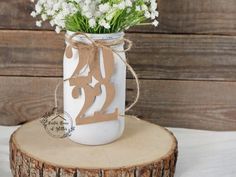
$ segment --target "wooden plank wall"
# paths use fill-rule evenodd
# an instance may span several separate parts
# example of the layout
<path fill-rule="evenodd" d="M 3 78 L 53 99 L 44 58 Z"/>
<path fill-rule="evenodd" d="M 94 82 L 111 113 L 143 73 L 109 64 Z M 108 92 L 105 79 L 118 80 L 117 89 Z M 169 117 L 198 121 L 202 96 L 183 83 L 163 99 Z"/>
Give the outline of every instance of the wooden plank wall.
<path fill-rule="evenodd" d="M 196 1 L 188 0 L 158 0 L 160 15 L 159 19 L 160 23 L 159 28 L 149 27 L 135 27 L 128 31 L 127 37 L 134 42 L 134 47 L 128 54 L 129 62 L 137 72 L 141 81 L 141 99 L 135 108 L 129 112 L 142 118 L 164 126 L 180 127 L 215 130 L 236 130 L 236 4 L 236 0 L 200 0 Z M 29 15 L 33 8 L 29 0 L 0 0 L 0 124 L 7 125 L 19 124 L 28 120 L 37 118 L 53 106 L 53 89 L 62 76 L 62 58 L 64 46 L 63 35 L 56 35 L 47 24 L 41 29 L 36 28 L 34 20 Z M 127 83 L 127 104 L 131 102 L 135 95 L 135 83 L 129 73 Z"/>

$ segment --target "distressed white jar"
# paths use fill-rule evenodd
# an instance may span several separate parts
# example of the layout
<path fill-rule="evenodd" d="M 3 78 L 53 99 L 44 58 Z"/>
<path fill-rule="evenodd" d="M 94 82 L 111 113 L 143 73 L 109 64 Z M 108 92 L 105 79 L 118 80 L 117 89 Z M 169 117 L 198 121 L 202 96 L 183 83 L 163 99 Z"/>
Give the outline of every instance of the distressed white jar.
<path fill-rule="evenodd" d="M 125 122 L 124 117 L 120 116 L 117 120 L 114 120 L 83 125 L 76 125 L 76 117 L 79 113 L 83 106 L 85 99 L 84 93 L 78 98 L 72 98 L 72 91 L 73 87 L 69 83 L 68 81 L 64 81 L 64 111 L 69 114 L 72 119 L 75 130 L 71 134 L 69 138 L 73 141 L 81 144 L 90 145 L 100 145 L 109 143 L 114 141 L 118 139 L 122 134 L 124 130 Z M 111 81 L 115 88 L 115 97 L 112 103 L 107 109 L 107 113 L 114 112 L 115 108 L 119 108 L 119 114 L 124 116 L 125 112 L 125 104 L 126 82 L 126 66 L 123 62 L 117 55 L 113 53 L 114 57 L 115 68 Z M 63 74 L 65 80 L 71 77 L 79 61 L 79 54 L 77 49 L 72 49 L 73 53 L 73 57 L 69 59 L 64 54 L 63 70 Z M 100 87 L 102 88 L 102 94 L 96 97 L 94 104 L 90 108 L 85 115 L 90 117 L 96 111 L 100 111 L 106 97 L 106 91 L 104 87 Z M 123 37 L 125 33 L 121 32 L 122 33 L 100 34 L 87 34 L 91 39 L 96 40 L 102 40 L 109 41 L 119 39 Z M 81 42 L 88 43 L 90 42 L 86 37 L 81 35 L 76 35 L 73 39 Z M 103 57 L 102 52 L 103 51 L 99 50 L 99 56 L 101 68 L 101 72 L 104 73 L 103 62 Z M 124 48 L 124 44 L 120 44 L 113 47 L 116 50 L 122 51 Z M 119 55 L 126 61 L 125 52 L 119 52 Z M 81 73 L 84 75 L 88 74 L 89 69 L 85 67 L 85 72 Z M 72 35 L 74 32 L 67 32 L 67 35 Z M 95 81 L 93 79 L 92 83 L 93 85 Z M 68 45 L 68 43 L 65 44 Z"/>

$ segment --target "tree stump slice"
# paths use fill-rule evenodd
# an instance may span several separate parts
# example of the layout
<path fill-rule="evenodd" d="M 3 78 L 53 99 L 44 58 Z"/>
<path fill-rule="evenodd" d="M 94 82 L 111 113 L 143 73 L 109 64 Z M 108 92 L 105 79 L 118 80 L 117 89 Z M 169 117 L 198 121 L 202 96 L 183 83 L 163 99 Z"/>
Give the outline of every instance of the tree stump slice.
<path fill-rule="evenodd" d="M 173 134 L 166 129 L 154 124 L 144 121 L 132 116 L 126 116 L 126 127 L 123 136 L 115 142 L 106 145 L 96 146 L 87 146 L 75 143 L 68 138 L 60 139 L 51 137 L 45 130 L 41 123 L 37 120 L 25 124 L 13 133 L 10 140 L 10 164 L 12 173 L 14 177 L 173 177 L 174 175 L 177 158 L 177 141 Z"/>

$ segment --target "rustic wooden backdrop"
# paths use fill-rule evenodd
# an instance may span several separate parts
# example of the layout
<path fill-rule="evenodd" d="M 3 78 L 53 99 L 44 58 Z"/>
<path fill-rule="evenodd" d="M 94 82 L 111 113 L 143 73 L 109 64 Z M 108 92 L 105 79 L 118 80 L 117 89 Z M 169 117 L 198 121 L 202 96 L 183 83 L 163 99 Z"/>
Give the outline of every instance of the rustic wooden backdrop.
<path fill-rule="evenodd" d="M 149 27 L 136 27 L 128 31 L 127 37 L 134 41 L 134 47 L 128 54 L 129 61 L 139 75 L 142 90 L 140 100 L 136 107 L 129 113 L 159 124 L 166 126 L 218 130 L 236 130 L 236 4 L 235 0 L 224 1 L 220 0 L 158 0 L 160 15 L 159 19 L 160 23 L 159 28 Z M 11 125 L 20 123 L 37 118 L 53 106 L 53 91 L 56 84 L 62 76 L 62 60 L 64 45 L 63 34 L 57 36 L 47 24 L 42 30 L 35 27 L 35 21 L 29 15 L 33 8 L 30 0 L 0 0 L 0 124 Z M 127 93 L 127 103 L 131 102 L 135 95 L 135 84 L 132 77 L 128 74 Z"/>

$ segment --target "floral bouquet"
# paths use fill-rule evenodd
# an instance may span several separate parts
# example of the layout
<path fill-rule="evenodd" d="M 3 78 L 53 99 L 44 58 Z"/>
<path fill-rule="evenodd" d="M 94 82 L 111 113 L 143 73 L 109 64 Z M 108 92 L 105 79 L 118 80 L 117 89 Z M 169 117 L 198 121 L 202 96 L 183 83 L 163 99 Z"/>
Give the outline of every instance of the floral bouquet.
<path fill-rule="evenodd" d="M 40 27 L 43 21 L 48 21 L 54 27 L 56 32 L 59 33 L 63 30 L 67 31 L 65 35 L 66 47 L 63 66 L 64 82 L 64 115 L 64 119 L 71 118 L 75 128 L 71 134 L 70 139 L 78 143 L 93 145 L 97 145 L 109 143 L 117 139 L 122 135 L 125 124 L 125 112 L 132 108 L 139 98 L 139 84 L 137 76 L 134 70 L 128 63 L 125 56 L 125 52 L 131 48 L 132 42 L 124 37 L 124 31 L 135 25 L 146 25 L 151 24 L 157 27 L 158 23 L 156 19 L 158 15 L 156 0 L 37 0 L 34 11 L 30 15 L 38 19 L 35 24 Z M 126 78 L 126 67 L 130 70 L 134 77 L 137 85 L 137 94 L 134 102 L 127 108 L 125 108 Z M 128 47 L 124 48 L 126 42 Z"/>
<path fill-rule="evenodd" d="M 120 32 L 128 29 L 133 26 L 138 25 L 146 25 L 151 23 L 155 26 L 157 26 L 159 22 L 155 19 L 158 17 L 157 4 L 156 0 L 37 0 L 35 7 L 35 11 L 31 12 L 31 16 L 36 17 L 40 17 L 41 20 L 36 21 L 36 25 L 40 27 L 43 21 L 49 20 L 51 26 L 55 27 L 56 32 L 58 33 L 62 30 L 67 30 L 76 32 L 78 31 L 88 33 L 111 33 Z M 149 23 L 142 23 L 148 20 L 152 21 Z"/>

